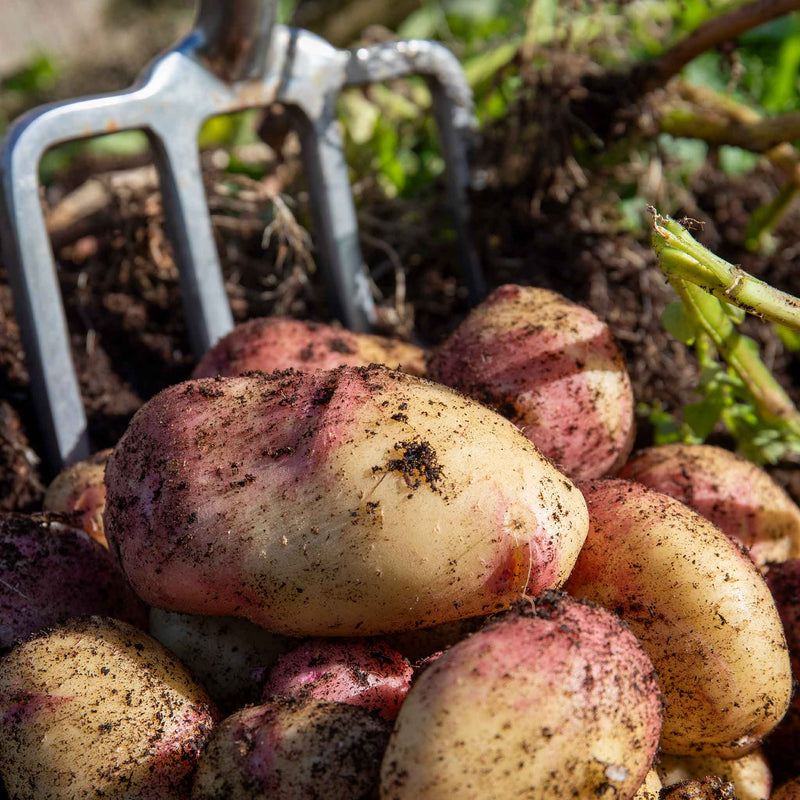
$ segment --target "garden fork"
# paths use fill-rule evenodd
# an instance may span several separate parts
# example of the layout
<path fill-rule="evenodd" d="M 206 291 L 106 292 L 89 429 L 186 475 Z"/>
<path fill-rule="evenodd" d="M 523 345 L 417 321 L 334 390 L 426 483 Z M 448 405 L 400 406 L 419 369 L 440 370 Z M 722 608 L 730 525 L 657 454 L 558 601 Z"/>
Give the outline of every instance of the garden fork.
<path fill-rule="evenodd" d="M 39 198 L 38 164 L 47 149 L 65 141 L 133 129 L 147 133 L 159 172 L 166 224 L 174 248 L 192 350 L 198 358 L 234 325 L 222 277 L 203 185 L 198 148 L 199 127 L 211 116 L 280 103 L 288 106 L 300 138 L 318 252 L 330 302 L 345 325 L 354 330 L 370 329 L 376 314 L 359 246 L 356 213 L 335 112 L 336 98 L 344 87 L 362 85 L 417 73 L 428 79 L 446 167 L 448 191 L 465 283 L 473 303 L 485 293 L 481 271 L 468 235 L 468 143 L 474 128 L 472 94 L 457 59 L 442 45 L 428 41 L 402 41 L 342 51 L 310 32 L 275 24 L 277 0 L 199 0 L 195 26 L 188 36 L 156 59 L 130 90 L 45 106 L 20 118 L 7 132 L 0 155 L 0 232 L 48 462 L 54 470 L 90 454 L 86 417 L 70 352 L 66 321 L 52 251 Z"/>

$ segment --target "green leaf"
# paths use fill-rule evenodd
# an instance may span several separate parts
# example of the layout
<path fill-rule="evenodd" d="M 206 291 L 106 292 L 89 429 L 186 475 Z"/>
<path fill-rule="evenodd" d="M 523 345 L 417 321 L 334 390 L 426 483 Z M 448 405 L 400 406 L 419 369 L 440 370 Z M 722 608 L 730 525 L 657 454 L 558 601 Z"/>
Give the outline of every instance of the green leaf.
<path fill-rule="evenodd" d="M 53 84 L 58 77 L 59 72 L 54 62 L 44 54 L 35 57 L 28 66 L 9 76 L 0 81 L 0 89 L 25 93 L 33 93 L 47 88 Z"/>
<path fill-rule="evenodd" d="M 712 394 L 695 403 L 687 404 L 683 410 L 684 419 L 698 438 L 705 441 L 716 425 L 725 406 L 724 399 L 718 394 Z"/>
<path fill-rule="evenodd" d="M 747 312 L 744 309 L 729 303 L 722 301 L 721 302 L 722 307 L 728 317 L 736 324 L 740 324 L 745 320 Z"/>
<path fill-rule="evenodd" d="M 800 352 L 800 332 L 781 325 L 775 324 L 773 328 L 783 343 L 784 347 L 791 352 Z"/>
<path fill-rule="evenodd" d="M 686 345 L 693 345 L 696 339 L 696 332 L 692 324 L 686 316 L 682 301 L 674 301 L 666 306 L 662 314 L 662 323 L 667 332 Z"/>
<path fill-rule="evenodd" d="M 465 60 L 463 64 L 464 73 L 470 85 L 475 87 L 493 78 L 499 71 L 513 60 L 517 54 L 521 41 L 521 37 L 514 38 L 496 47 Z"/>

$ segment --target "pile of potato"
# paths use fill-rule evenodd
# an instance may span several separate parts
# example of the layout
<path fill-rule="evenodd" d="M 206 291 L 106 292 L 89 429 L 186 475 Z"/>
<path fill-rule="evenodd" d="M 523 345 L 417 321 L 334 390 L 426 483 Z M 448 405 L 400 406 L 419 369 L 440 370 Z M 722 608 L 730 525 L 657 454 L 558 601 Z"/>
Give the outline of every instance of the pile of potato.
<path fill-rule="evenodd" d="M 139 411 L 115 449 L 60 475 L 47 497 L 45 515 L 0 517 L 0 774 L 10 798 L 302 798 L 403 800 L 545 798 L 798 800 L 800 793 L 800 707 L 791 692 L 800 670 L 800 511 L 766 473 L 728 452 L 705 446 L 661 446 L 631 456 L 635 404 L 621 354 L 607 327 L 594 314 L 544 289 L 501 286 L 434 352 L 292 320 L 256 320 L 237 329 L 208 353 L 192 380 L 162 391 Z"/>

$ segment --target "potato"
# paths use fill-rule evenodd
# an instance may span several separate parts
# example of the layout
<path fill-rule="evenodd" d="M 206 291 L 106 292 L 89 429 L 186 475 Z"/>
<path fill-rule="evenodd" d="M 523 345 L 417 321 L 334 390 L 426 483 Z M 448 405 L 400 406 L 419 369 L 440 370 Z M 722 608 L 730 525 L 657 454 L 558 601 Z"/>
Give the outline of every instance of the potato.
<path fill-rule="evenodd" d="M 707 445 L 669 444 L 646 449 L 636 454 L 622 470 L 621 477 L 629 478 L 671 496 L 689 506 L 721 528 L 731 539 L 745 546 L 756 564 L 762 567 L 770 562 L 786 560 L 800 556 L 800 510 L 785 491 L 764 471 L 751 462 L 727 450 Z"/>
<path fill-rule="evenodd" d="M 452 646 L 418 676 L 401 708 L 381 768 L 381 800 L 434 800 L 460 797 L 503 800 L 522 796 L 531 800 L 577 797 L 631 798 L 643 782 L 656 750 L 661 720 L 661 700 L 652 664 L 632 634 L 616 616 L 601 608 L 549 592 L 537 600 L 535 612 L 527 602 L 491 622 L 469 638 Z"/>
<path fill-rule="evenodd" d="M 252 371 L 270 372 L 292 368 L 300 371 L 327 370 L 343 365 L 356 366 L 367 366 L 374 362 L 384 364 L 414 375 L 425 376 L 425 352 L 414 345 L 380 336 L 354 332 L 319 323 L 302 321 L 281 317 L 253 319 L 237 326 L 205 354 L 193 372 L 193 378 L 240 375 Z"/>
<path fill-rule="evenodd" d="M 67 800 L 90 797 L 112 797 L 118 800 L 161 800 L 185 798 L 199 754 L 214 725 L 214 712 L 206 695 L 179 662 L 146 634 L 123 622 L 96 617 L 73 622 L 30 639 L 10 652 L 0 671 L 0 774 L 14 800 Z"/>
<path fill-rule="evenodd" d="M 107 471 L 106 533 L 134 587 L 150 605 L 186 613 L 242 616 L 273 631 L 293 635 L 370 635 L 436 624 L 508 607 L 522 592 L 536 593 L 565 581 L 587 532 L 585 501 L 575 486 L 555 469 L 514 426 L 495 413 L 450 390 L 380 366 L 311 373 L 292 372 L 193 381 L 166 389 L 139 410 L 111 457 Z"/>
<path fill-rule="evenodd" d="M 632 800 L 659 800 L 659 794 L 662 787 L 661 781 L 655 768 L 651 768 L 647 774 L 643 783 L 638 790 L 633 796 Z"/>
<path fill-rule="evenodd" d="M 81 530 L 69 527 L 48 515 L 0 514 L 0 650 L 10 647 L 19 639 L 73 617 L 91 614 L 114 616 L 143 628 L 147 628 L 147 608 L 135 594 L 108 551 Z"/>
<path fill-rule="evenodd" d="M 241 710 L 220 724 L 201 758 L 192 792 L 192 800 L 313 800 L 320 797 L 329 800 L 364 800 L 377 796 L 380 763 L 391 728 L 390 723 L 356 706 L 312 700 L 283 700 Z"/>
<path fill-rule="evenodd" d="M 658 773 L 664 786 L 668 786 L 688 780 L 700 780 L 707 776 L 716 776 L 724 782 L 732 783 L 738 800 L 769 800 L 772 787 L 772 774 L 766 759 L 760 749 L 737 759 L 724 759 L 713 756 L 679 756 L 662 754 L 657 765 Z"/>
<path fill-rule="evenodd" d="M 752 561 L 713 524 L 674 499 L 631 481 L 611 479 L 581 485 L 592 516 L 590 533 L 566 588 L 569 593 L 587 598 L 618 612 L 628 623 L 654 662 L 666 700 L 661 746 L 665 752 L 679 754 L 706 754 L 732 758 L 751 752 L 786 712 L 791 690 L 790 665 L 781 623 L 767 586 Z"/>
<path fill-rule="evenodd" d="M 800 800 L 800 777 L 798 777 L 781 786 L 772 796 L 772 800 Z"/>
<path fill-rule="evenodd" d="M 434 353 L 429 370 L 430 378 L 455 388 L 492 407 L 518 425 L 530 439 L 568 475 L 578 481 L 615 473 L 624 463 L 631 451 L 634 434 L 634 401 L 630 380 L 620 351 L 607 325 L 590 311 L 555 293 L 544 289 L 507 285 L 493 291 Z"/>
<path fill-rule="evenodd" d="M 733 784 L 724 782 L 717 777 L 711 776 L 696 780 L 689 780 L 663 788 L 660 794 L 660 800 L 738 800 Z"/>
<path fill-rule="evenodd" d="M 302 643 L 279 659 L 270 672 L 264 687 L 262 697 L 264 703 L 277 696 L 319 699 L 325 701 L 346 703 L 362 707 L 389 720 L 394 720 L 409 689 L 413 671 L 410 663 L 397 652 L 382 641 L 358 639 L 340 640 L 315 639 Z"/>
<path fill-rule="evenodd" d="M 106 464 L 112 451 L 108 449 L 96 453 L 87 460 L 75 463 L 64 469 L 49 486 L 44 497 L 43 506 L 45 511 L 68 514 L 73 517 L 75 525 L 83 529 L 95 540 L 107 547 L 103 523 L 103 513 L 105 506 L 105 488 L 104 477 Z"/>
<path fill-rule="evenodd" d="M 189 615 L 152 608 L 150 612 L 150 634 L 181 660 L 208 691 L 213 701 L 224 711 L 237 709 L 248 703 L 253 703 L 259 698 L 266 670 L 272 667 L 282 654 L 297 645 L 298 641 L 272 633 L 241 618 Z"/>
<path fill-rule="evenodd" d="M 800 558 L 770 565 L 765 574 L 766 580 L 775 601 L 785 629 L 795 684 L 800 684 Z M 779 779 L 784 779 L 800 774 L 800 707 L 800 693 L 796 690 L 788 712 L 771 735 L 766 744 L 767 750 L 776 771 L 780 769 Z"/>

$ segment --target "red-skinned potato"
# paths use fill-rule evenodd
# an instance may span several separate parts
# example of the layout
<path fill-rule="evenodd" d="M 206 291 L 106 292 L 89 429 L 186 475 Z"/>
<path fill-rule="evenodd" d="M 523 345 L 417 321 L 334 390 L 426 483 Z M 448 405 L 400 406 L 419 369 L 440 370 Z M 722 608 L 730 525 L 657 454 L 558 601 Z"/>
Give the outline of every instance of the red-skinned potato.
<path fill-rule="evenodd" d="M 661 745 L 663 751 L 678 754 L 708 754 L 731 758 L 750 752 L 773 729 L 788 708 L 791 685 L 790 666 L 781 622 L 766 583 L 751 560 L 713 524 L 676 500 L 632 481 L 609 479 L 581 485 L 589 506 L 591 522 L 589 536 L 566 586 L 568 593 L 592 600 L 619 613 L 641 641 L 655 665 L 666 700 Z"/>
<path fill-rule="evenodd" d="M 632 798 L 643 782 L 656 752 L 661 720 L 661 699 L 653 666 L 634 636 L 616 616 L 601 608 L 550 592 L 536 600 L 536 612 L 528 601 L 488 623 L 484 628 L 446 651 L 420 673 L 401 708 L 382 764 L 381 800 L 450 800 L 459 796 L 487 800 L 615 797 Z"/>
<path fill-rule="evenodd" d="M 634 401 L 630 380 L 620 351 L 607 325 L 592 312 L 549 290 L 509 285 L 498 288 L 480 304 L 433 354 L 428 374 L 432 379 L 460 390 L 495 409 L 518 425 L 530 439 L 572 479 L 584 480 L 614 473 L 624 464 L 632 448 L 634 433 Z"/>
<path fill-rule="evenodd" d="M 112 451 L 108 449 L 97 453 L 86 460 L 75 463 L 67 467 L 55 478 L 46 491 L 43 503 L 44 511 L 67 514 L 74 520 L 73 524 L 83 529 L 95 540 L 107 547 L 103 523 L 103 514 L 105 507 L 105 488 L 104 477 L 106 464 Z"/>
<path fill-rule="evenodd" d="M 85 531 L 70 527 L 47 515 L 29 515 L 9 513 L 0 515 L 0 650 L 7 648 L 22 638 L 73 617 L 94 614 L 113 616 L 147 629 L 147 610 L 143 602 L 136 596 L 108 550 L 89 537 Z"/>
<path fill-rule="evenodd" d="M 525 591 L 536 593 L 563 583 L 586 536 L 588 518 L 582 494 L 507 420 L 449 389 L 387 368 L 375 366 L 310 373 L 289 372 L 193 381 L 166 389 L 139 410 L 111 457 L 107 470 L 106 533 L 136 591 L 151 605 L 185 613 L 243 616 L 269 629 L 290 635 L 371 635 L 441 623 L 506 608 Z"/>
<path fill-rule="evenodd" d="M 397 368 L 410 374 L 421 376 L 425 375 L 425 353 L 418 347 L 401 341 L 375 335 L 355 332 L 319 323 L 302 321 L 281 317 L 253 319 L 237 326 L 205 354 L 193 372 L 193 378 L 240 375 L 252 371 L 270 372 L 292 368 L 300 371 L 329 370 L 343 365 L 362 366 L 378 363 Z"/>
<path fill-rule="evenodd" d="M 760 566 L 797 557 L 800 553 L 800 510 L 785 491 L 764 471 L 751 462 L 725 449 L 707 445 L 669 444 L 646 449 L 635 454 L 621 472 L 621 477 L 634 480 L 683 502 L 714 523 L 732 539 L 747 548 L 755 563 Z"/>
<path fill-rule="evenodd" d="M 302 800 L 316 798 L 331 800 L 357 800 L 377 797 L 380 763 L 391 728 L 390 723 L 356 706 L 310 699 L 305 700 L 285 699 L 244 709 L 226 719 L 219 725 L 200 760 L 192 792 L 192 800 Z"/>
<path fill-rule="evenodd" d="M 262 695 L 263 703 L 275 697 L 311 698 L 324 701 L 346 703 L 362 707 L 389 720 L 394 720 L 409 689 L 413 672 L 411 665 L 402 655 L 381 641 L 358 639 L 331 640 L 327 639 L 313 639 L 299 645 L 291 651 L 280 657 L 269 673 Z"/>
<path fill-rule="evenodd" d="M 205 693 L 183 666 L 158 643 L 132 626 L 115 620 L 96 617 L 74 621 L 34 637 L 17 646 L 3 661 L 0 673 L 0 772 L 11 797 L 17 800 L 74 800 L 78 798 L 105 797 L 120 800 L 181 800 L 187 797 L 199 755 L 213 727 L 216 715 Z"/>

